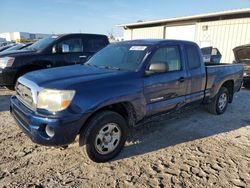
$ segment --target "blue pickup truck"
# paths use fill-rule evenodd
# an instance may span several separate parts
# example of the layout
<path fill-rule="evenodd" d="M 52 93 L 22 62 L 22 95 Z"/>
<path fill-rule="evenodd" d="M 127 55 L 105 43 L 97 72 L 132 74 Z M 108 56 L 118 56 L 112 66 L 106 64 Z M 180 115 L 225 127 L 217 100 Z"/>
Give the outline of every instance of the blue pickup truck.
<path fill-rule="evenodd" d="M 79 134 L 79 146 L 89 158 L 96 162 L 105 162 L 115 157 L 124 146 L 129 128 L 142 124 L 149 121 L 157 120 L 165 115 L 199 104 L 203 104 L 207 106 L 208 111 L 214 114 L 222 114 L 226 111 L 228 104 L 232 102 L 234 93 L 240 90 L 243 76 L 243 66 L 239 64 L 215 64 L 205 65 L 198 45 L 192 42 L 173 40 L 136 40 L 111 44 L 100 51 L 84 64 L 43 70 L 28 73 L 18 79 L 16 86 L 16 95 L 11 97 L 10 111 L 17 123 L 28 136 L 36 143 L 49 146 L 64 146 L 72 143 Z"/>

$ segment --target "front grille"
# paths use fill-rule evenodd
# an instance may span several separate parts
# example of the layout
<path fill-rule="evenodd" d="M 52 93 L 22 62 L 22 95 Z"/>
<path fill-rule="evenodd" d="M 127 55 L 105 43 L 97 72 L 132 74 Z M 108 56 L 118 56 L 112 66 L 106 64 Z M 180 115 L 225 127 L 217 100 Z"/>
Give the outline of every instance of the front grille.
<path fill-rule="evenodd" d="M 25 105 L 30 108 L 33 108 L 34 104 L 33 106 L 34 103 L 32 95 L 32 92 L 30 88 L 26 86 L 19 82 L 18 82 L 16 86 L 16 95 L 19 100 Z"/>

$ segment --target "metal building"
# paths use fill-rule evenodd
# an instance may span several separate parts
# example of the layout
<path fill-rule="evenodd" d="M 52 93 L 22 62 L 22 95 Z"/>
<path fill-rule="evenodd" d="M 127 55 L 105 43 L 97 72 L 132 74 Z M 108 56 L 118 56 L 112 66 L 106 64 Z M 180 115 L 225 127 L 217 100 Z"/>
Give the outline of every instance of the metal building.
<path fill-rule="evenodd" d="M 32 42 L 43 38 L 46 37 L 50 36 L 50 34 L 31 33 L 25 32 L 7 32 L 5 33 L 0 33 L 0 37 L 5 39 L 6 41 L 11 42 Z"/>
<path fill-rule="evenodd" d="M 152 38 L 155 39 L 180 39 L 194 41 L 201 47 L 213 46 L 219 49 L 222 54 L 222 62 L 231 62 L 234 60 L 234 56 L 232 50 L 234 47 L 245 44 L 250 44 L 250 7 L 245 9 L 241 9 L 218 12 L 197 15 L 165 19 L 159 20 L 134 23 L 123 24 L 117 26 L 124 27 L 124 40 Z"/>

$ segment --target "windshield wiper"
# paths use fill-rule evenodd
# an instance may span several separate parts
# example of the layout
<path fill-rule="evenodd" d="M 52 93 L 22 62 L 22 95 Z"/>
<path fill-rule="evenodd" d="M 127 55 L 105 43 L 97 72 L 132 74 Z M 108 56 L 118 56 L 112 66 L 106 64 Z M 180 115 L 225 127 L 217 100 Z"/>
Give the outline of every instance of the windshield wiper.
<path fill-rule="evenodd" d="M 86 63 L 84 65 L 92 66 L 98 68 L 107 69 L 118 70 L 122 70 L 120 68 L 111 66 L 101 65 L 99 66 L 94 64 Z"/>
<path fill-rule="evenodd" d="M 96 67 L 107 69 L 118 70 L 122 70 L 120 68 L 111 66 L 98 66 Z"/>
<path fill-rule="evenodd" d="M 82 63 L 82 65 L 92 66 L 98 68 L 98 66 L 93 64 L 87 63 Z"/>
<path fill-rule="evenodd" d="M 32 47 L 25 47 L 27 48 L 23 48 L 25 49 L 33 51 L 37 51 L 37 49 Z"/>

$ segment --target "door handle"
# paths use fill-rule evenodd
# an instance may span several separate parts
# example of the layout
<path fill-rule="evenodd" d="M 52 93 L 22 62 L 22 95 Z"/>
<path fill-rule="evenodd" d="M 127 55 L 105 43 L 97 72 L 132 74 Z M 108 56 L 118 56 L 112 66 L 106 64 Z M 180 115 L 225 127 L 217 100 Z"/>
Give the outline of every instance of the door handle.
<path fill-rule="evenodd" d="M 87 56 L 85 55 L 80 56 L 78 57 L 80 58 L 84 59 L 82 58 L 87 58 Z"/>
<path fill-rule="evenodd" d="M 183 77 L 181 77 L 177 80 L 182 83 L 183 82 L 185 81 L 185 78 Z"/>

